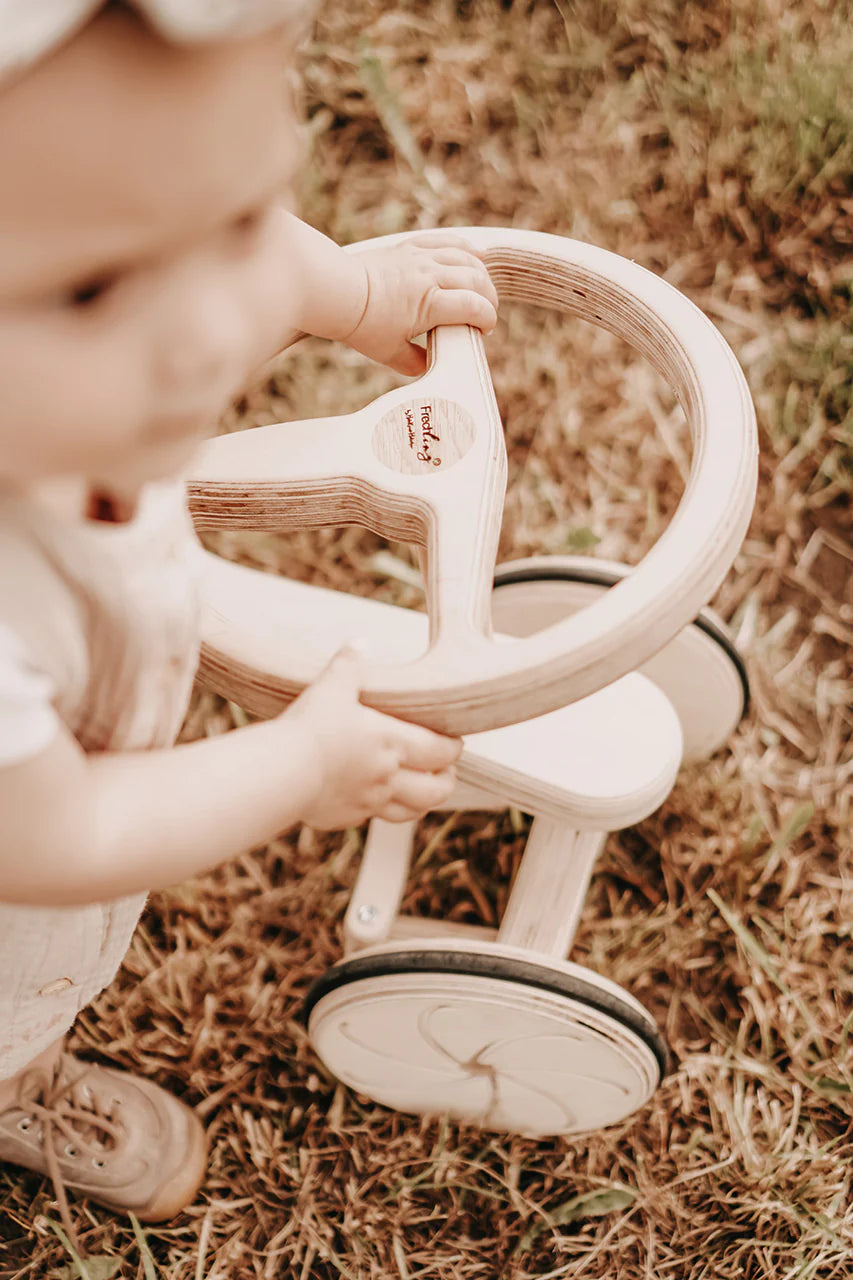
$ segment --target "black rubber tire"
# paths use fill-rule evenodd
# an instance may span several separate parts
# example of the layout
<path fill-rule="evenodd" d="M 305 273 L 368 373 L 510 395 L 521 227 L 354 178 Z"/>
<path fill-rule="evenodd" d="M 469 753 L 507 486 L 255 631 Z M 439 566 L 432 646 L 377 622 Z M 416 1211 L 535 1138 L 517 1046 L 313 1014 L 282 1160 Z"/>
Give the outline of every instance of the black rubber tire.
<path fill-rule="evenodd" d="M 392 952 L 360 955 L 334 965 L 313 984 L 304 1001 L 302 1016 L 307 1027 L 314 1007 L 329 993 L 350 983 L 402 973 L 428 973 L 487 977 L 534 987 L 577 1000 L 619 1021 L 642 1040 L 656 1058 L 662 1079 L 668 1070 L 670 1057 L 665 1040 L 650 1015 L 641 1015 L 634 1006 L 578 978 L 535 963 L 507 957 L 487 951 L 480 953 L 451 949 L 420 950 L 413 948 Z"/>

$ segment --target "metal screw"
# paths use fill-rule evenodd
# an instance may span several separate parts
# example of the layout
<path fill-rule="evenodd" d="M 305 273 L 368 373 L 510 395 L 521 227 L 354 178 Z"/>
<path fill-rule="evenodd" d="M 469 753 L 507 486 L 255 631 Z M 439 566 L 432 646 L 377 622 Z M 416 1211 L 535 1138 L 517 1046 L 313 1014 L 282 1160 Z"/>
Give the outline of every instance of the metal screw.
<path fill-rule="evenodd" d="M 357 909 L 356 916 L 357 920 L 363 924 L 371 923 L 379 915 L 378 908 L 372 904 L 363 904 Z"/>

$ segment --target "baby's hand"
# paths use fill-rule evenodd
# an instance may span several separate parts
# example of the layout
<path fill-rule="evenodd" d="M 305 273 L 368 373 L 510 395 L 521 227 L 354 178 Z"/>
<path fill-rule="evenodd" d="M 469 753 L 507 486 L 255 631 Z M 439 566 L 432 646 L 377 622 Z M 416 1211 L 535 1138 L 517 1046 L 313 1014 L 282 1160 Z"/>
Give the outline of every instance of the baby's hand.
<path fill-rule="evenodd" d="M 454 786 L 454 764 L 461 751 L 461 741 L 382 714 L 359 703 L 360 660 L 349 650 L 338 653 L 324 673 L 282 715 L 292 726 L 299 720 L 299 735 L 313 784 L 299 817 L 306 824 L 320 830 L 344 829 L 376 816 L 392 822 L 412 820 L 447 800 Z"/>
<path fill-rule="evenodd" d="M 409 376 L 423 373 L 426 363 L 425 351 L 411 340 L 441 324 L 469 324 L 489 333 L 497 320 L 497 292 L 476 250 L 463 238 L 451 232 L 437 232 L 415 237 L 395 246 L 362 251 L 356 258 L 365 268 L 367 280 L 367 302 L 360 322 L 345 341 L 356 350 Z"/>

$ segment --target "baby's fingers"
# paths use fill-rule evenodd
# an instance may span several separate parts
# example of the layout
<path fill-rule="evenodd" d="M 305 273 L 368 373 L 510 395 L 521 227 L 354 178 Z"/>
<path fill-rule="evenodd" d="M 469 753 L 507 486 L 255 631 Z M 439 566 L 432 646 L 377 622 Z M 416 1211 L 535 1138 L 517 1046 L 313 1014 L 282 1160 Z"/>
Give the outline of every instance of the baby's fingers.
<path fill-rule="evenodd" d="M 403 243 L 431 250 L 437 250 L 445 248 L 454 249 L 460 249 L 478 258 L 482 258 L 482 252 L 465 237 L 451 230 L 438 229 L 431 231 L 422 232 L 407 238 Z"/>
<path fill-rule="evenodd" d="M 476 258 L 462 250 L 448 249 L 439 251 L 433 254 L 430 269 L 433 278 L 440 288 L 473 291 L 484 297 L 497 312 L 499 304 L 498 292 L 485 266 Z"/>
<path fill-rule="evenodd" d="M 364 662 L 362 654 L 352 645 L 346 645 L 337 651 L 311 686 L 311 689 L 322 690 L 325 696 L 357 699 L 359 694 Z"/>
<path fill-rule="evenodd" d="M 397 723 L 387 745 L 397 752 L 401 766 L 407 769 L 424 771 L 431 773 L 446 769 L 453 765 L 459 757 L 463 745 L 461 739 L 447 736 L 407 722 L 401 721 Z"/>
<path fill-rule="evenodd" d="M 436 773 L 430 773 L 401 769 L 395 778 L 392 797 L 387 808 L 398 808 L 402 811 L 408 811 L 408 817 L 416 817 L 446 802 L 452 793 L 455 782 L 455 772 L 451 767 Z"/>
<path fill-rule="evenodd" d="M 415 821 L 422 816 L 424 811 L 414 811 L 405 806 L 392 801 L 380 812 L 371 816 L 376 816 L 389 823 L 402 823 Z"/>
<path fill-rule="evenodd" d="M 471 325 L 488 334 L 494 329 L 497 321 L 497 311 L 494 303 L 481 293 L 473 289 L 448 285 L 435 285 L 423 298 L 418 319 L 418 332 L 425 332 L 440 325 Z"/>

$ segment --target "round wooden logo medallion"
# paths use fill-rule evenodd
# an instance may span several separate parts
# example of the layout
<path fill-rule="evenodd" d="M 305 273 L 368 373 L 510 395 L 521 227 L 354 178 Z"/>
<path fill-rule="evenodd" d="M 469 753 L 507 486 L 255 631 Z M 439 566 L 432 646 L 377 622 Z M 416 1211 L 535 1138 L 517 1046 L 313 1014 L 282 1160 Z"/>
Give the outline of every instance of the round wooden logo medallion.
<path fill-rule="evenodd" d="M 448 470 L 468 453 L 476 437 L 476 424 L 471 414 L 457 403 L 437 397 L 429 399 L 414 399 L 398 404 L 378 421 L 373 431 L 372 445 L 376 458 L 388 468 L 403 474 L 426 475 Z"/>

